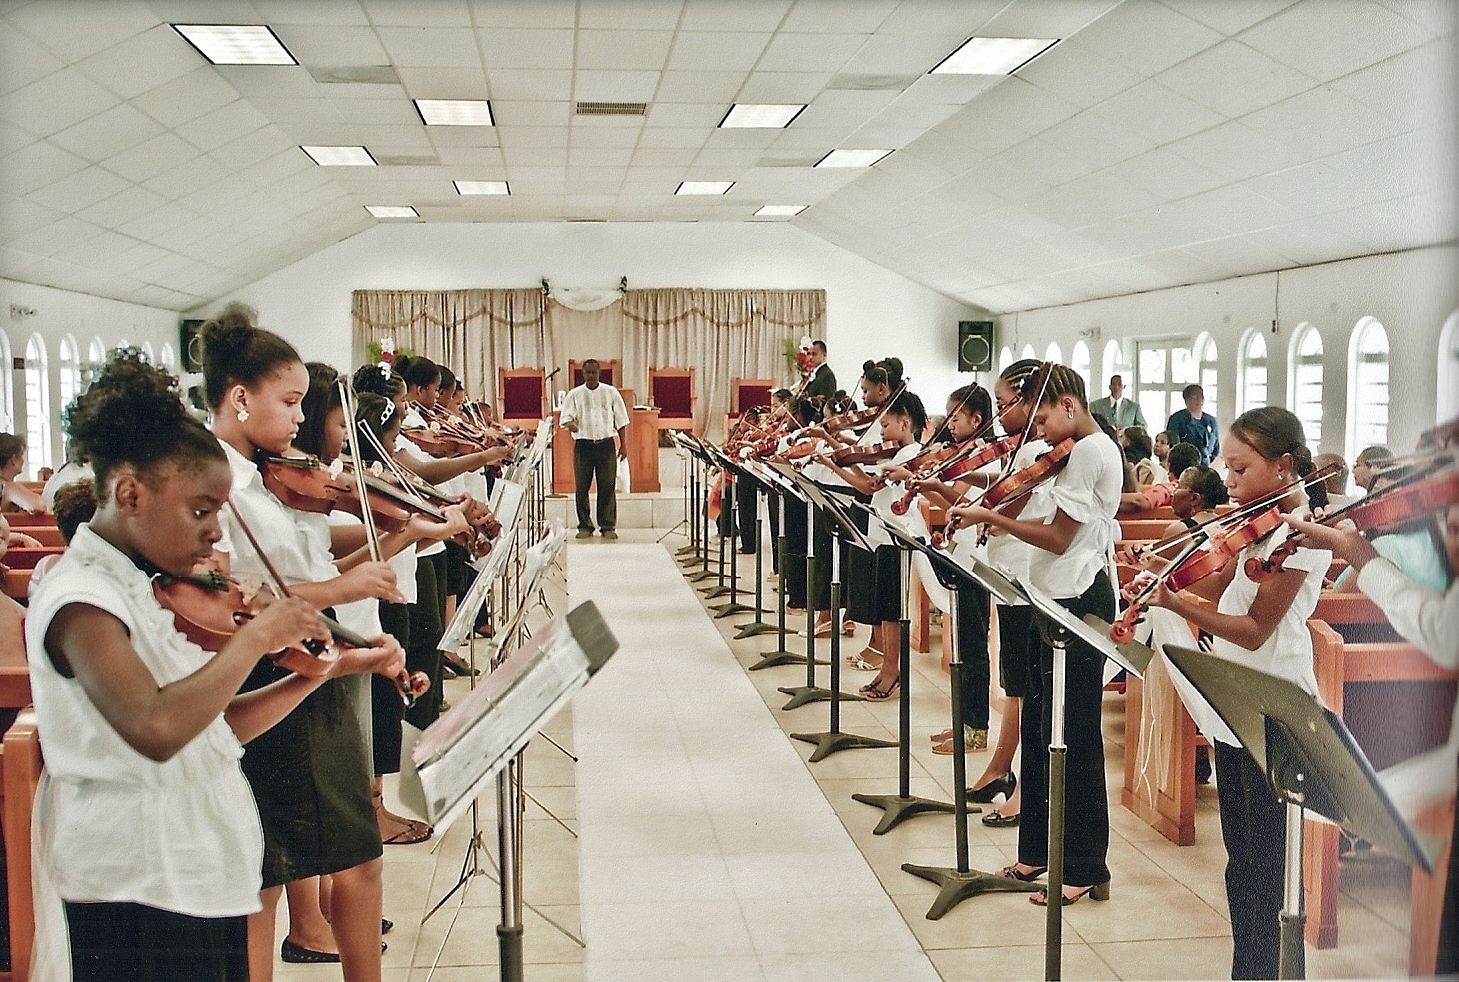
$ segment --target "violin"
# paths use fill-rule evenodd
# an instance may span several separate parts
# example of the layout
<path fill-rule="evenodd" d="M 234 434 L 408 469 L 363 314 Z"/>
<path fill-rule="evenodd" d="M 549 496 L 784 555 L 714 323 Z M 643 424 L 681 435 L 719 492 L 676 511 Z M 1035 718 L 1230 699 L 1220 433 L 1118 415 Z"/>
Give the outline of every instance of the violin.
<path fill-rule="evenodd" d="M 1031 463 L 996 482 L 987 490 L 978 503 L 986 508 L 996 508 L 1026 495 L 1041 483 L 1058 474 L 1067 463 L 1077 441 L 1070 436 L 1039 456 Z M 957 515 L 950 515 L 940 542 L 938 536 L 934 536 L 933 546 L 939 548 L 960 529 L 960 521 Z"/>
<path fill-rule="evenodd" d="M 929 466 L 914 471 L 914 480 L 923 481 L 934 478 L 947 482 L 955 481 L 1012 452 L 1018 444 L 1021 435 L 1012 435 L 967 453 L 970 448 L 958 444 L 950 445 L 953 452 L 931 461 Z M 909 511 L 917 492 L 909 488 L 903 497 L 892 503 L 891 511 L 898 516 L 904 515 Z"/>
<path fill-rule="evenodd" d="M 902 448 L 893 441 L 883 441 L 876 445 L 852 445 L 839 448 L 830 454 L 830 460 L 835 464 L 842 467 L 876 462 L 893 458 Z"/>
<path fill-rule="evenodd" d="M 1376 530 L 1403 524 L 1425 515 L 1444 510 L 1459 502 L 1459 468 L 1447 466 L 1435 472 L 1420 472 L 1374 492 L 1362 499 L 1323 517 L 1317 524 L 1332 526 L 1345 519 L 1351 520 L 1359 529 Z M 1249 578 L 1259 583 L 1283 570 L 1285 561 L 1296 553 L 1298 546 L 1292 537 L 1281 543 L 1266 559 L 1250 558 L 1243 568 Z"/>
<path fill-rule="evenodd" d="M 254 616 L 247 596 L 237 581 L 216 571 L 179 577 L 158 573 L 152 580 L 153 593 L 159 604 L 172 613 L 177 631 L 205 650 L 217 652 Z M 299 646 L 268 653 L 269 660 L 281 668 L 309 678 L 322 678 L 339 658 L 328 646 L 316 640 L 307 640 Z M 430 685 L 429 677 L 419 671 L 392 679 L 408 708 Z M 337 643 L 359 648 L 369 647 L 370 643 L 321 613 L 322 619 Z"/>
<path fill-rule="evenodd" d="M 1221 571 L 1246 548 L 1262 540 L 1283 525 L 1281 511 L 1274 505 L 1232 522 L 1221 518 L 1230 525 L 1210 539 L 1206 548 L 1201 550 L 1201 536 L 1193 537 L 1191 544 L 1175 561 L 1136 596 L 1121 616 L 1110 628 L 1109 637 L 1121 645 L 1133 640 L 1136 627 L 1148 606 L 1144 601 L 1153 591 L 1156 584 L 1163 582 L 1170 591 L 1179 592 L 1208 577 Z"/>

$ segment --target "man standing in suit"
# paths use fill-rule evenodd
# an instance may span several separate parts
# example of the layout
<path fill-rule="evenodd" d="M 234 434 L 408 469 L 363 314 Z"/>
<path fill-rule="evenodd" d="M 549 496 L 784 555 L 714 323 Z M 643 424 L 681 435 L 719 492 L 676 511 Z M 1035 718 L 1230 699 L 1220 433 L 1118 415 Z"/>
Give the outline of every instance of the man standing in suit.
<path fill-rule="evenodd" d="M 1109 382 L 1109 397 L 1098 399 L 1092 402 L 1089 407 L 1092 414 L 1102 416 L 1120 432 L 1131 426 L 1149 427 L 1139 404 L 1132 399 L 1128 400 L 1123 398 L 1123 377 L 1117 374 L 1112 376 Z"/>
<path fill-rule="evenodd" d="M 827 349 L 823 340 L 813 341 L 809 358 L 812 364 L 811 374 L 803 395 L 814 400 L 819 414 L 827 401 L 831 399 L 837 391 L 837 382 L 834 373 L 826 363 Z"/>
<path fill-rule="evenodd" d="M 1182 393 L 1186 408 L 1171 415 L 1167 423 L 1166 431 L 1172 446 L 1182 442 L 1193 444 L 1201 453 L 1201 464 L 1208 467 L 1219 452 L 1219 431 L 1216 419 L 1210 414 L 1203 413 L 1204 395 L 1202 387 L 1196 383 L 1185 387 Z"/>

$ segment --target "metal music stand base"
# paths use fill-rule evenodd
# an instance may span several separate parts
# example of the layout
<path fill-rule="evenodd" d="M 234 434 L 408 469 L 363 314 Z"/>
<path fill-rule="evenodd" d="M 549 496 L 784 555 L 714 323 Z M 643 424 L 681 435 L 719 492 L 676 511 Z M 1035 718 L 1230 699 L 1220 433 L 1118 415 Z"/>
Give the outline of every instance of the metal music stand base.
<path fill-rule="evenodd" d="M 818 686 L 800 686 L 796 687 L 780 687 L 776 690 L 792 697 L 782 709 L 782 711 L 789 711 L 812 703 L 830 700 L 832 695 L 829 689 Z M 864 697 L 859 694 L 852 694 L 841 692 L 838 697 L 844 701 L 864 701 Z M 815 664 L 826 664 L 818 660 Z"/>
<path fill-rule="evenodd" d="M 806 665 L 806 655 L 792 652 L 781 649 L 774 651 L 762 653 L 760 660 L 748 667 L 747 671 L 755 671 L 783 665 Z M 817 659 L 816 664 L 821 665 L 828 665 L 829 661 Z"/>
<path fill-rule="evenodd" d="M 726 604 L 710 605 L 708 609 L 715 611 L 713 619 L 720 619 L 745 613 L 754 613 L 758 610 L 754 606 L 736 602 L 731 602 Z"/>
<path fill-rule="evenodd" d="M 776 626 L 762 621 L 753 621 L 739 626 L 734 641 L 762 635 L 779 633 Z M 800 663 L 805 662 L 802 655 Z"/>
<path fill-rule="evenodd" d="M 790 733 L 793 739 L 818 745 L 810 757 L 808 762 L 815 763 L 837 752 L 854 749 L 890 748 L 897 746 L 894 742 L 843 732 L 824 731 L 817 733 Z"/>
<path fill-rule="evenodd" d="M 901 822 L 921 814 L 954 813 L 954 807 L 951 803 L 915 796 L 904 797 L 893 794 L 876 794 L 854 793 L 852 799 L 884 810 L 883 816 L 872 832 L 876 835 L 883 835 Z M 881 742 L 881 746 L 898 747 L 899 742 Z"/>
<path fill-rule="evenodd" d="M 925 916 L 928 920 L 938 920 L 964 900 L 987 893 L 1004 892 L 1032 893 L 1043 888 L 1039 884 L 1025 882 L 976 870 L 961 871 L 955 868 L 927 866 L 905 863 L 900 867 L 903 871 L 939 885 L 939 892 Z"/>

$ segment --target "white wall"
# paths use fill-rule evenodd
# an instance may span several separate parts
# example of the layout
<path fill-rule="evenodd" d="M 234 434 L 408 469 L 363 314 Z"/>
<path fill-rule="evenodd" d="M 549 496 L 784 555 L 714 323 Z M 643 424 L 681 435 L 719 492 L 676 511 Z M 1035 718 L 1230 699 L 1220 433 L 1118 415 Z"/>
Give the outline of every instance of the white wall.
<path fill-rule="evenodd" d="M 1058 342 L 1067 357 L 1081 331 L 1099 328 L 1101 339 L 1092 344 L 1096 395 L 1103 395 L 1100 354 L 1108 341 L 1183 335 L 1193 340 L 1206 331 L 1218 342 L 1218 406 L 1208 408 L 1224 426 L 1235 417 L 1238 345 L 1248 327 L 1265 331 L 1268 351 L 1268 397 L 1272 404 L 1286 404 L 1288 348 L 1297 327 L 1309 321 L 1319 329 L 1324 344 L 1323 452 L 1345 453 L 1349 340 L 1360 318 L 1375 316 L 1387 330 L 1390 346 L 1390 446 L 1399 451 L 1411 448 L 1419 434 L 1436 423 L 1437 361 L 1442 326 L 1459 304 L 1459 247 L 1445 246 L 1360 258 L 1284 271 L 1005 315 L 999 321 L 997 346 L 1011 345 L 1015 353 L 1028 341 L 1041 353 L 1050 340 Z"/>
<path fill-rule="evenodd" d="M 625 274 L 631 287 L 824 288 L 827 292 L 827 340 L 831 365 L 842 387 L 853 391 L 863 360 L 895 355 L 903 359 L 913 390 L 936 402 L 959 383 L 955 368 L 957 321 L 983 318 L 982 313 L 785 223 L 541 223 L 495 224 L 384 224 L 312 255 L 188 316 L 210 314 L 234 298 L 258 308 L 262 325 L 286 335 L 306 358 L 344 363 L 351 346 L 351 291 L 358 289 L 437 289 L 527 287 L 545 278 L 562 287 L 613 287 Z"/>
<path fill-rule="evenodd" d="M 59 355 L 61 340 L 68 335 L 74 337 L 84 360 L 92 338 L 99 336 L 108 350 L 124 340 L 138 347 L 148 341 L 159 359 L 164 343 L 170 343 L 175 353 L 179 346 L 180 313 L 41 286 L 0 279 L 0 314 L 12 358 L 24 357 L 29 337 L 38 333 L 46 343 L 54 465 L 60 464 L 62 446 Z M 24 434 L 24 372 L 5 365 L 2 370 L 12 399 L 6 400 L 0 392 L 0 411 L 6 418 L 0 421 L 0 428 Z M 16 316 L 10 312 L 13 305 L 36 311 L 33 315 Z"/>

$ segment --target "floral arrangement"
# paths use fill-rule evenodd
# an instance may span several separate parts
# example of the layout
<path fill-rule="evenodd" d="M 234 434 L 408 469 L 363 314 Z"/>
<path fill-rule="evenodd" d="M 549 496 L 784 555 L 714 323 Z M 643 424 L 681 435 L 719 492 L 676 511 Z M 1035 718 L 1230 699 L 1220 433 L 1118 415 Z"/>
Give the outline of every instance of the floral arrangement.
<path fill-rule="evenodd" d="M 371 361 L 376 363 L 384 375 L 389 376 L 397 355 L 393 339 L 388 337 L 380 341 L 371 341 L 367 343 L 367 353 Z M 409 357 L 414 353 L 409 349 L 400 349 L 399 356 Z"/>
<path fill-rule="evenodd" d="M 810 359 L 813 348 L 812 339 L 807 336 L 800 339 L 799 343 L 788 338 L 783 341 L 783 352 L 790 370 L 803 378 L 809 376 L 813 369 Z"/>

